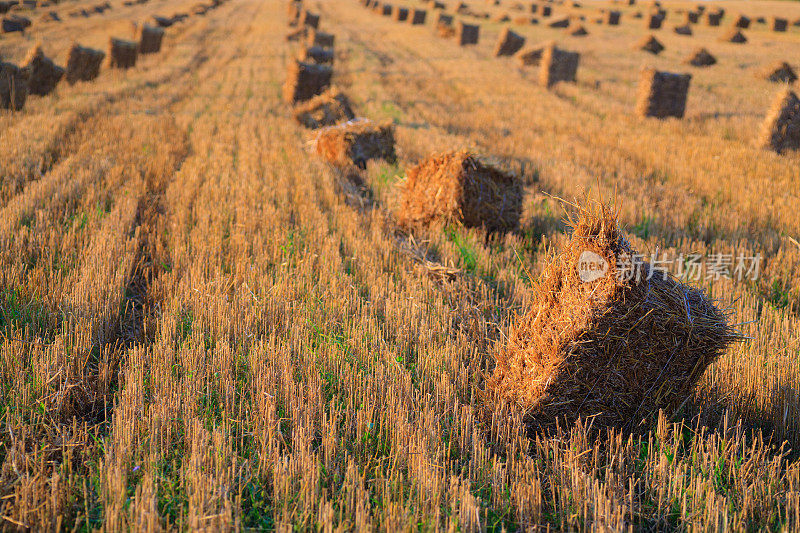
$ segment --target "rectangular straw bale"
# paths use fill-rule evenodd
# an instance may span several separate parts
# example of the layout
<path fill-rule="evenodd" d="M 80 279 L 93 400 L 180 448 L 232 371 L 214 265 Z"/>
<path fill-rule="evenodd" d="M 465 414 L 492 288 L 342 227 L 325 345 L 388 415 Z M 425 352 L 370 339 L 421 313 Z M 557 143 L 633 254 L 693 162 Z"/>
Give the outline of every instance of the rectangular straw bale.
<path fill-rule="evenodd" d="M 333 125 L 355 119 L 349 100 L 345 94 L 335 88 L 331 88 L 323 93 L 294 107 L 294 115 L 296 121 L 310 129 L 316 129 Z"/>
<path fill-rule="evenodd" d="M 542 57 L 540 63 L 539 81 L 542 86 L 546 87 L 550 87 L 558 82 L 575 82 L 580 58 L 580 53 L 568 51 L 557 48 L 553 43 L 549 43 L 542 52 Z"/>
<path fill-rule="evenodd" d="M 316 46 L 328 48 L 334 47 L 335 38 L 334 34 L 322 32 L 314 28 L 308 28 L 307 46 Z"/>
<path fill-rule="evenodd" d="M 518 34 L 506 26 L 501 32 L 494 50 L 494 56 L 497 57 L 514 55 L 516 53 L 523 47 L 526 41 L 525 37 Z"/>
<path fill-rule="evenodd" d="M 294 104 L 300 102 L 306 101 L 323 92 L 330 86 L 333 72 L 332 67 L 325 65 L 319 65 L 311 63 L 299 61 L 293 61 L 288 68 L 287 78 L 283 88 L 283 97 L 285 102 Z"/>
<path fill-rule="evenodd" d="M 98 77 L 101 66 L 106 56 L 104 52 L 90 48 L 81 46 L 74 43 L 70 49 L 68 56 L 66 71 L 66 79 L 68 83 L 72 85 L 78 81 L 91 81 Z"/>
<path fill-rule="evenodd" d="M 680 118 L 684 116 L 690 83 L 692 78 L 691 74 L 680 74 L 658 71 L 652 68 L 646 68 L 641 71 L 636 107 L 636 112 L 639 116 L 660 118 L 673 117 Z"/>
<path fill-rule="evenodd" d="M 356 119 L 345 123 L 320 129 L 315 139 L 315 148 L 317 154 L 336 166 L 345 167 L 354 165 L 360 168 L 366 168 L 367 161 L 375 159 L 382 159 L 393 164 L 396 160 L 394 134 L 394 128 L 391 122 L 378 124 L 366 119 Z"/>
<path fill-rule="evenodd" d="M 788 150 L 800 150 L 800 100 L 794 92 L 787 88 L 778 93 L 764 121 L 758 142 L 759 146 L 780 154 Z"/>
<path fill-rule="evenodd" d="M 64 75 L 65 70 L 57 65 L 49 58 L 45 56 L 40 45 L 36 45 L 31 49 L 26 58 L 21 65 L 21 68 L 27 71 L 29 75 L 28 84 L 28 93 L 40 96 L 44 96 L 52 92 Z"/>
<path fill-rule="evenodd" d="M 319 65 L 332 65 L 334 61 L 334 51 L 329 48 L 325 48 L 317 46 L 312 46 L 304 48 L 299 54 L 298 59 L 302 62 L 313 63 Z"/>
<path fill-rule="evenodd" d="M 28 84 L 30 73 L 29 69 L 21 69 L 17 66 L 13 64 L 5 62 L 0 62 L 0 108 L 18 111 L 24 107 L 28 93 Z"/>
<path fill-rule="evenodd" d="M 427 14 L 426 10 L 417 9 L 413 9 L 410 14 L 409 20 L 412 25 L 424 25 L 426 20 Z"/>
<path fill-rule="evenodd" d="M 461 46 L 478 44 L 480 26 L 459 22 L 457 33 L 460 47 Z"/>
<path fill-rule="evenodd" d="M 165 29 L 158 27 L 154 27 L 146 24 L 141 26 L 139 33 L 139 53 L 144 54 L 152 54 L 159 53 L 162 45 L 163 38 L 165 34 Z"/>
<path fill-rule="evenodd" d="M 108 55 L 110 68 L 127 69 L 134 67 L 136 63 L 138 55 L 138 43 L 112 37 L 109 41 L 109 51 Z"/>

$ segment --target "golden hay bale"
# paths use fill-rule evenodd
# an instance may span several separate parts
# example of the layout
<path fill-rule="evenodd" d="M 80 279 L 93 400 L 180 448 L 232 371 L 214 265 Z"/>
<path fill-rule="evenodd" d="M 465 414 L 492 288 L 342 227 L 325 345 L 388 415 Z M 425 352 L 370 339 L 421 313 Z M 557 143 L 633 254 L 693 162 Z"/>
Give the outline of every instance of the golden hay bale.
<path fill-rule="evenodd" d="M 548 41 L 534 46 L 525 48 L 518 53 L 517 56 L 521 66 L 538 66 L 540 63 L 545 49 L 549 46 L 555 46 L 555 41 Z"/>
<path fill-rule="evenodd" d="M 336 88 L 331 88 L 323 93 L 295 107 L 294 112 L 294 118 L 301 124 L 310 129 L 317 129 L 323 127 L 332 126 L 355 118 L 347 96 Z"/>
<path fill-rule="evenodd" d="M 641 73 L 637 96 L 636 111 L 639 116 L 660 118 L 673 117 L 682 118 L 684 114 L 691 80 L 691 74 L 680 74 L 658 71 L 652 68 L 644 68 Z"/>
<path fill-rule="evenodd" d="M 703 15 L 705 15 L 706 24 L 709 26 L 718 26 L 720 25 L 723 14 L 718 11 L 714 12 L 707 12 Z"/>
<path fill-rule="evenodd" d="M 745 15 L 739 14 L 733 23 L 734 27 L 742 29 L 748 29 L 751 23 L 751 19 Z"/>
<path fill-rule="evenodd" d="M 480 26 L 459 22 L 457 33 L 460 47 L 461 46 L 478 44 Z"/>
<path fill-rule="evenodd" d="M 588 32 L 583 25 L 579 24 L 575 24 L 566 29 L 565 28 L 565 33 L 570 36 L 584 36 L 588 35 Z"/>
<path fill-rule="evenodd" d="M 700 13 L 695 11 L 687 11 L 684 15 L 683 23 L 687 25 L 692 24 L 697 24 L 700 17 Z"/>
<path fill-rule="evenodd" d="M 724 42 L 743 44 L 747 42 L 747 39 L 737 28 L 733 27 L 723 33 L 718 39 L 719 41 Z"/>
<path fill-rule="evenodd" d="M 771 17 L 771 27 L 772 31 L 779 32 L 786 32 L 787 30 L 788 23 L 787 19 L 778 17 Z"/>
<path fill-rule="evenodd" d="M 800 150 L 800 101 L 794 92 L 787 88 L 777 95 L 770 109 L 762 126 L 762 130 L 757 143 L 763 148 L 779 153 L 789 150 Z"/>
<path fill-rule="evenodd" d="M 704 67 L 716 64 L 717 60 L 709 51 L 702 47 L 694 50 L 684 61 L 684 63 L 697 67 Z"/>
<path fill-rule="evenodd" d="M 613 426 L 632 428 L 664 409 L 670 415 L 683 404 L 707 367 L 717 359 L 731 343 L 741 339 L 728 322 L 728 318 L 703 291 L 680 282 L 644 262 L 636 269 L 627 269 L 626 261 L 633 262 L 636 254 L 622 232 L 615 217 L 604 205 L 593 210 L 583 209 L 577 221 L 571 221 L 572 237 L 561 252 L 552 258 L 533 289 L 533 302 L 525 315 L 512 324 L 505 345 L 496 353 L 496 367 L 486 386 L 491 398 L 522 406 L 529 431 L 551 428 L 557 424 L 571 424 L 579 417 L 594 417 L 594 427 Z"/>
<path fill-rule="evenodd" d="M 90 48 L 82 47 L 74 42 L 69 51 L 66 70 L 66 81 L 71 85 L 79 81 L 91 81 L 98 77 L 102 63 L 106 55 L 104 52 Z"/>
<path fill-rule="evenodd" d="M 543 86 L 548 88 L 559 82 L 576 82 L 576 75 L 580 58 L 580 53 L 568 51 L 557 48 L 554 43 L 550 43 L 544 48 L 540 62 L 539 83 Z"/>
<path fill-rule="evenodd" d="M 619 25 L 621 14 L 619 11 L 613 11 L 613 10 L 605 13 L 603 18 L 604 22 L 608 25 Z"/>
<path fill-rule="evenodd" d="M 652 35 L 648 35 L 644 37 L 634 45 L 634 48 L 651 53 L 657 55 L 664 50 L 664 46 Z"/>
<path fill-rule="evenodd" d="M 319 65 L 333 65 L 334 59 L 334 51 L 328 48 L 324 48 L 317 46 L 310 46 L 302 49 L 298 55 L 298 60 L 302 62 L 313 63 Z"/>
<path fill-rule="evenodd" d="M 361 168 L 366 168 L 367 161 L 375 159 L 383 159 L 391 163 L 396 161 L 394 142 L 394 128 L 391 122 L 381 124 L 377 124 L 367 119 L 355 119 L 339 125 L 319 129 L 314 142 L 316 153 L 334 165 L 345 167 L 354 164 Z"/>
<path fill-rule="evenodd" d="M 383 16 L 391 16 L 392 12 L 392 5 L 388 4 L 385 4 L 379 8 L 378 11 L 380 11 Z"/>
<path fill-rule="evenodd" d="M 408 20 L 409 10 L 407 7 L 395 6 L 394 5 L 392 13 L 392 19 L 396 21 L 400 21 L 400 22 Z"/>
<path fill-rule="evenodd" d="M 28 91 L 28 84 L 30 73 L 28 69 L 20 68 L 12 63 L 0 62 L 0 108 L 18 111 L 23 108 L 27 99 Z"/>
<path fill-rule="evenodd" d="M 163 28 L 150 26 L 151 25 L 144 24 L 138 32 L 139 44 L 139 53 L 144 54 L 150 54 L 159 53 L 160 51 L 165 31 Z"/>
<path fill-rule="evenodd" d="M 569 27 L 570 22 L 570 18 L 564 18 L 552 22 L 547 25 L 551 28 L 565 28 Z"/>
<path fill-rule="evenodd" d="M 136 63 L 138 54 L 138 43 L 116 38 L 110 38 L 109 43 L 109 68 L 128 69 L 134 67 Z"/>
<path fill-rule="evenodd" d="M 293 104 L 311 99 L 325 91 L 330 85 L 333 72 L 331 66 L 321 65 L 298 61 L 292 61 L 289 66 L 286 81 L 283 87 L 283 97 L 286 102 Z"/>
<path fill-rule="evenodd" d="M 526 41 L 525 37 L 518 34 L 507 27 L 502 30 L 494 50 L 494 56 L 497 57 L 514 55 L 517 52 L 523 47 Z"/>
<path fill-rule="evenodd" d="M 413 25 L 424 25 L 426 21 L 427 14 L 426 10 L 417 9 L 413 9 L 410 14 L 409 18 L 409 22 Z"/>
<path fill-rule="evenodd" d="M 659 14 L 650 14 L 645 16 L 645 27 L 648 29 L 660 29 L 665 18 Z"/>
<path fill-rule="evenodd" d="M 27 71 L 29 75 L 28 84 L 28 93 L 40 96 L 44 96 L 52 92 L 65 73 L 64 69 L 54 64 L 52 60 L 46 57 L 41 49 L 41 45 L 36 44 L 29 52 L 26 58 L 21 65 L 21 68 Z"/>
<path fill-rule="evenodd" d="M 683 25 L 679 26 L 674 27 L 674 33 L 678 34 L 679 35 L 691 36 L 693 33 L 692 29 L 690 25 Z"/>
<path fill-rule="evenodd" d="M 448 14 L 440 12 L 437 17 L 436 24 L 437 28 L 440 26 L 452 26 L 454 21 L 453 15 Z"/>
<path fill-rule="evenodd" d="M 756 74 L 767 81 L 778 83 L 794 83 L 798 78 L 798 77 L 794 70 L 788 63 L 782 61 L 778 61 L 768 66 Z"/>
<path fill-rule="evenodd" d="M 165 17 L 157 15 L 154 15 L 151 17 L 156 26 L 163 28 L 171 27 L 174 23 L 174 20 L 170 17 Z"/>
<path fill-rule="evenodd" d="M 316 46 L 330 48 L 334 47 L 335 38 L 334 34 L 322 32 L 314 28 L 308 28 L 307 46 Z"/>
<path fill-rule="evenodd" d="M 552 10 L 551 6 L 548 6 L 544 5 L 546 6 L 541 6 L 541 16 L 544 17 L 548 17 L 552 15 Z"/>
<path fill-rule="evenodd" d="M 299 24 L 302 26 L 306 26 L 314 28 L 318 28 L 320 19 L 320 15 L 311 12 L 307 10 L 302 10 L 299 20 Z"/>
<path fill-rule="evenodd" d="M 400 225 L 409 228 L 437 223 L 455 223 L 470 227 L 485 227 L 487 231 L 511 231 L 518 226 L 522 208 L 523 189 L 516 177 L 488 165 L 466 151 L 434 154 L 413 168 L 408 169 L 405 180 L 399 185 L 400 199 L 397 216 Z"/>

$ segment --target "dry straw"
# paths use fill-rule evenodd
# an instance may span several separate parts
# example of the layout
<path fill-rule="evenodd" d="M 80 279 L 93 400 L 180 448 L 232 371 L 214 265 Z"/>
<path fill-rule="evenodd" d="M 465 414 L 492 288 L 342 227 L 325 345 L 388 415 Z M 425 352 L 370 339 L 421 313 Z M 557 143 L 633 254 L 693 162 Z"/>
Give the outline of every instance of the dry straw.
<path fill-rule="evenodd" d="M 330 85 L 333 72 L 330 66 L 322 65 L 299 61 L 292 61 L 288 67 L 287 78 L 283 86 L 283 97 L 285 102 L 292 104 L 308 100 L 325 91 Z"/>
<path fill-rule="evenodd" d="M 90 48 L 82 47 L 77 44 L 73 44 L 69 51 L 66 70 L 66 79 L 68 83 L 73 84 L 79 81 L 90 81 L 96 79 L 99 74 L 102 63 L 106 55 L 104 52 Z"/>
<path fill-rule="evenodd" d="M 134 67 L 136 63 L 138 54 L 138 43 L 131 41 L 115 38 L 110 38 L 109 43 L 109 68 L 128 69 Z"/>
<path fill-rule="evenodd" d="M 391 163 L 396 161 L 394 142 L 394 129 L 391 122 L 379 124 L 363 118 L 349 121 L 343 124 L 319 129 L 314 142 L 315 151 L 320 156 L 336 166 L 344 167 L 355 165 L 364 169 L 368 160 L 383 159 Z"/>
<path fill-rule="evenodd" d="M 494 50 L 494 55 L 495 57 L 515 55 L 524 45 L 526 41 L 525 37 L 518 34 L 506 27 L 502 31 Z"/>
<path fill-rule="evenodd" d="M 349 100 L 346 95 L 336 88 L 331 88 L 323 93 L 295 107 L 294 112 L 295 119 L 301 124 L 310 129 L 317 129 L 323 127 L 332 126 L 345 121 L 352 120 L 355 116 L 351 108 Z"/>
<path fill-rule="evenodd" d="M 771 108 L 766 116 L 758 142 L 759 146 L 780 154 L 788 150 L 800 150 L 800 101 L 795 93 L 787 87 L 777 95 Z"/>
<path fill-rule="evenodd" d="M 22 69 L 13 64 L 5 62 L 0 62 L 0 108 L 18 111 L 24 107 L 28 93 L 28 84 L 30 73 L 29 69 Z"/>
<path fill-rule="evenodd" d="M 614 215 L 603 204 L 597 208 L 581 210 L 577 222 L 569 220 L 574 233 L 565 248 L 551 260 L 534 288 L 531 308 L 510 327 L 507 343 L 498 350 L 496 368 L 486 387 L 499 401 L 517 404 L 524 409 L 529 429 L 549 428 L 560 422 L 572 423 L 579 417 L 595 417 L 594 425 L 632 427 L 663 409 L 669 414 L 680 408 L 707 367 L 734 341 L 740 338 L 729 324 L 726 313 L 717 308 L 704 292 L 653 270 L 649 264 L 630 270 L 623 267 L 636 253 L 625 238 Z"/>
<path fill-rule="evenodd" d="M 519 180 L 514 176 L 485 163 L 466 151 L 453 151 L 433 155 L 407 171 L 405 180 L 399 184 L 400 199 L 397 216 L 400 225 L 407 228 L 432 224 L 458 223 L 468 227 L 483 227 L 490 231 L 509 231 L 517 228 L 521 213 L 523 190 Z"/>
<path fill-rule="evenodd" d="M 21 68 L 26 70 L 29 74 L 28 87 L 28 93 L 40 96 L 44 96 L 52 92 L 64 75 L 65 70 L 59 66 L 55 65 L 53 61 L 45 56 L 40 45 L 36 44 L 29 52 L 26 58 L 21 65 Z"/>
<path fill-rule="evenodd" d="M 682 118 L 684 114 L 691 80 L 691 74 L 680 74 L 658 71 L 652 68 L 644 68 L 641 73 L 636 106 L 636 112 L 639 116 L 661 118 L 671 117 Z"/>

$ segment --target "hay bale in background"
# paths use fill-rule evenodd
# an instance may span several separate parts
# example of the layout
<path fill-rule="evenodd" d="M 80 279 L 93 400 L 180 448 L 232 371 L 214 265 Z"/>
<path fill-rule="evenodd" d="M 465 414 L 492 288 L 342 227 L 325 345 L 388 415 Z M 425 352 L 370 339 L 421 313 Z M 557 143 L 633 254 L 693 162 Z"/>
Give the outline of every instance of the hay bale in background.
<path fill-rule="evenodd" d="M 735 27 L 731 28 L 722 34 L 718 39 L 719 41 L 732 43 L 743 44 L 747 42 L 747 38 Z"/>
<path fill-rule="evenodd" d="M 800 101 L 795 93 L 787 88 L 777 95 L 764 121 L 758 143 L 761 147 L 778 153 L 782 153 L 788 150 L 800 150 Z"/>
<path fill-rule="evenodd" d="M 393 7 L 392 16 L 393 20 L 401 22 L 407 20 L 409 15 L 409 10 L 407 7 L 395 6 Z"/>
<path fill-rule="evenodd" d="M 588 35 L 588 32 L 583 25 L 579 24 L 575 24 L 564 30 L 567 35 L 576 37 L 580 36 L 584 36 Z"/>
<path fill-rule="evenodd" d="M 772 31 L 779 32 L 786 32 L 787 30 L 788 23 L 787 19 L 779 17 L 771 17 L 771 27 Z"/>
<path fill-rule="evenodd" d="M 649 35 L 644 37 L 634 45 L 634 48 L 651 53 L 657 55 L 664 50 L 664 46 L 652 35 Z"/>
<path fill-rule="evenodd" d="M 788 63 L 782 61 L 778 61 L 768 66 L 759 73 L 759 77 L 775 83 L 794 83 L 798 78 L 798 77 L 794 70 Z"/>
<path fill-rule="evenodd" d="M 90 48 L 82 47 L 74 42 L 69 51 L 66 70 L 66 79 L 68 83 L 72 85 L 78 81 L 90 81 L 96 79 L 99 74 L 102 63 L 107 55 L 104 52 Z"/>
<path fill-rule="evenodd" d="M 27 99 L 28 91 L 28 84 L 30 71 L 26 69 L 21 69 L 12 63 L 0 62 L 0 108 L 16 111 L 22 110 Z"/>
<path fill-rule="evenodd" d="M 658 14 L 650 14 L 645 17 L 645 27 L 648 29 L 660 29 L 665 18 Z"/>
<path fill-rule="evenodd" d="M 353 164 L 361 168 L 366 168 L 367 161 L 375 159 L 383 159 L 393 164 L 396 160 L 394 144 L 394 129 L 392 123 L 377 124 L 367 119 L 354 119 L 341 125 L 327 127 L 319 130 L 314 142 L 316 153 L 334 165 L 345 167 Z"/>
<path fill-rule="evenodd" d="M 319 65 L 332 65 L 334 61 L 334 52 L 332 49 L 315 46 L 311 46 L 302 49 L 298 55 L 298 61 L 312 63 Z"/>
<path fill-rule="evenodd" d="M 728 323 L 728 318 L 702 290 L 686 285 L 653 269 L 648 263 L 642 262 L 639 276 L 627 276 L 624 264 L 636 256 L 613 214 L 604 205 L 592 210 L 582 209 L 577 222 L 572 222 L 572 237 L 561 252 L 552 258 L 534 287 L 531 307 L 524 316 L 512 324 L 505 345 L 498 350 L 496 367 L 486 386 L 494 399 L 522 406 L 530 432 L 592 416 L 594 427 L 615 426 L 630 428 L 664 410 L 670 415 L 683 404 L 707 367 L 719 357 L 731 343 L 741 338 Z M 599 270 L 592 271 L 585 265 L 595 265 Z"/>
<path fill-rule="evenodd" d="M 604 18 L 604 22 L 608 25 L 619 25 L 621 14 L 619 11 L 612 11 L 605 12 Z"/>
<path fill-rule="evenodd" d="M 705 20 L 707 25 L 712 27 L 716 26 L 720 26 L 721 20 L 723 15 L 724 14 L 718 11 L 712 12 L 705 12 Z"/>
<path fill-rule="evenodd" d="M 426 10 L 417 9 L 413 9 L 410 14 L 409 21 L 411 25 L 424 25 L 426 21 L 427 14 Z"/>
<path fill-rule="evenodd" d="M 26 58 L 20 67 L 28 72 L 28 93 L 40 96 L 44 96 L 52 92 L 65 73 L 64 69 L 54 64 L 52 60 L 46 57 L 43 52 L 40 45 L 36 44 L 29 52 Z"/>
<path fill-rule="evenodd" d="M 526 38 L 512 31 L 509 27 L 503 29 L 494 50 L 494 56 L 497 57 L 514 55 L 517 52 L 525 45 Z"/>
<path fill-rule="evenodd" d="M 734 20 L 733 25 L 734 27 L 742 29 L 748 29 L 751 23 L 751 19 L 741 14 Z"/>
<path fill-rule="evenodd" d="M 564 18 L 552 22 L 547 25 L 551 28 L 568 28 L 570 24 L 570 19 L 568 18 Z"/>
<path fill-rule="evenodd" d="M 335 38 L 334 34 L 321 32 L 314 28 L 308 28 L 307 33 L 307 46 L 316 46 L 330 48 L 334 47 Z"/>
<path fill-rule="evenodd" d="M 478 44 L 480 26 L 477 25 L 467 24 L 463 22 L 459 22 L 457 33 L 460 47 L 461 46 Z"/>
<path fill-rule="evenodd" d="M 436 27 L 445 26 L 452 26 L 454 21 L 454 17 L 448 14 L 440 12 L 437 17 L 436 23 Z"/>
<path fill-rule="evenodd" d="M 128 69 L 134 67 L 136 63 L 138 55 L 138 43 L 116 38 L 110 38 L 109 43 L 109 50 L 108 54 L 109 60 L 109 68 Z"/>
<path fill-rule="evenodd" d="M 285 102 L 294 104 L 308 100 L 324 92 L 330 85 L 333 72 L 331 66 L 320 65 L 298 61 L 292 61 L 289 66 L 286 81 L 283 86 L 283 97 Z"/>
<path fill-rule="evenodd" d="M 311 12 L 307 10 L 303 10 L 300 16 L 299 22 L 300 26 L 307 26 L 313 28 L 318 28 L 320 19 L 320 15 Z"/>
<path fill-rule="evenodd" d="M 406 172 L 406 178 L 399 186 L 401 196 L 397 216 L 400 225 L 409 228 L 437 223 L 457 223 L 469 227 L 485 227 L 487 231 L 510 231 L 518 227 L 522 209 L 523 188 L 516 177 L 484 163 L 467 151 L 436 153 Z"/>
<path fill-rule="evenodd" d="M 717 61 L 715 57 L 707 50 L 703 47 L 696 49 L 683 61 L 688 64 L 697 67 L 702 67 L 714 65 Z"/>
<path fill-rule="evenodd" d="M 161 48 L 162 43 L 165 32 L 164 28 L 150 26 L 144 23 L 138 33 L 139 43 L 139 53 L 144 54 L 150 54 L 159 53 Z"/>
<path fill-rule="evenodd" d="M 151 18 L 155 24 L 159 27 L 163 28 L 167 28 L 173 25 L 175 23 L 171 17 L 165 17 L 157 15 L 153 15 Z"/>
<path fill-rule="evenodd" d="M 323 93 L 295 107 L 294 112 L 295 120 L 306 127 L 312 129 L 336 125 L 341 122 L 352 120 L 355 116 L 350 105 L 349 100 L 345 94 L 335 88 L 331 88 Z"/>
<path fill-rule="evenodd" d="M 689 11 L 684 14 L 684 24 L 697 24 L 700 17 L 700 13 L 695 11 Z"/>
<path fill-rule="evenodd" d="M 543 86 L 548 88 L 559 82 L 575 82 L 580 57 L 580 53 L 563 50 L 556 47 L 554 43 L 549 43 L 543 50 L 539 74 L 539 83 Z"/>
<path fill-rule="evenodd" d="M 690 25 L 683 25 L 681 26 L 677 26 L 674 28 L 674 32 L 679 35 L 691 36 L 693 33 L 692 29 Z"/>
<path fill-rule="evenodd" d="M 639 116 L 660 118 L 673 117 L 680 118 L 684 116 L 689 87 L 691 80 L 691 74 L 680 74 L 658 71 L 652 68 L 644 68 L 641 73 L 637 97 L 636 112 Z"/>
<path fill-rule="evenodd" d="M 549 41 L 521 50 L 516 56 L 519 60 L 521 66 L 538 66 L 540 63 L 545 49 L 549 46 L 555 46 L 555 41 Z"/>

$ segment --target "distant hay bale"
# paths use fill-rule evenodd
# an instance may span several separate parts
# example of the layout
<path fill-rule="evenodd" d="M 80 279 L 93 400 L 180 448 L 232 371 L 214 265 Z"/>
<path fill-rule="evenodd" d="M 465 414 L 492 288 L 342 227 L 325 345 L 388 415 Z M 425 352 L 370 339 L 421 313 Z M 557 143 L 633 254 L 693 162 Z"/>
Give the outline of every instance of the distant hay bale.
<path fill-rule="evenodd" d="M 436 27 L 443 26 L 452 26 L 454 21 L 454 17 L 452 15 L 440 12 L 437 16 L 436 23 Z"/>
<path fill-rule="evenodd" d="M 522 209 L 523 188 L 516 177 L 493 167 L 466 151 L 433 154 L 417 165 L 407 170 L 405 179 L 398 187 L 400 195 L 397 218 L 401 227 L 410 228 L 439 224 L 455 223 L 468 227 L 483 227 L 489 232 L 512 231 L 518 227 Z"/>
<path fill-rule="evenodd" d="M 576 75 L 580 58 L 580 53 L 568 51 L 557 48 L 554 43 L 550 43 L 544 48 L 540 62 L 539 81 L 540 85 L 548 88 L 559 82 L 576 82 Z"/>
<path fill-rule="evenodd" d="M 330 85 L 333 72 L 332 67 L 325 65 L 320 65 L 299 61 L 292 61 L 288 69 L 286 81 L 283 86 L 283 97 L 285 102 L 294 104 L 308 100 L 324 92 Z"/>
<path fill-rule="evenodd" d="M 517 52 L 523 47 L 526 41 L 525 37 L 518 34 L 507 27 L 502 30 L 494 50 L 494 56 L 497 57 L 514 55 Z"/>
<path fill-rule="evenodd" d="M 153 15 L 151 18 L 155 24 L 159 27 L 163 28 L 167 28 L 173 25 L 175 23 L 171 17 L 165 17 L 157 15 Z"/>
<path fill-rule="evenodd" d="M 683 23 L 687 25 L 692 24 L 697 24 L 700 17 L 700 13 L 695 11 L 687 11 L 684 15 Z"/>
<path fill-rule="evenodd" d="M 67 82 L 71 85 L 79 81 L 91 81 L 97 78 L 100 72 L 101 66 L 106 56 L 104 52 L 90 48 L 80 46 L 74 43 L 69 50 L 65 77 Z"/>
<path fill-rule="evenodd" d="M 677 26 L 674 28 L 674 32 L 679 35 L 691 36 L 693 33 L 692 29 L 690 25 L 680 25 L 682 26 Z"/>
<path fill-rule="evenodd" d="M 309 129 L 317 129 L 323 127 L 332 126 L 355 118 L 348 97 L 336 88 L 332 88 L 319 95 L 295 107 L 294 112 L 295 120 Z"/>
<path fill-rule="evenodd" d="M 640 40 L 635 43 L 634 48 L 651 53 L 657 55 L 661 53 L 664 49 L 663 44 L 659 41 L 652 35 L 647 35 Z"/>
<path fill-rule="evenodd" d="M 788 23 L 787 19 L 779 17 L 771 17 L 771 27 L 772 31 L 779 32 L 787 32 Z"/>
<path fill-rule="evenodd" d="M 28 71 L 28 93 L 33 95 L 44 96 L 50 94 L 65 74 L 65 70 L 57 65 L 50 59 L 45 56 L 40 45 L 36 44 L 29 52 L 26 58 L 21 65 L 21 69 Z"/>
<path fill-rule="evenodd" d="M 408 20 L 409 10 L 407 7 L 395 6 L 393 7 L 392 16 L 393 20 L 402 22 Z"/>
<path fill-rule="evenodd" d="M 354 164 L 360 168 L 366 168 L 367 160 L 382 159 L 393 164 L 396 160 L 394 141 L 394 128 L 391 122 L 380 124 L 375 123 L 367 119 L 356 119 L 342 124 L 323 128 L 318 131 L 314 144 L 316 153 L 329 162 L 337 166 L 346 167 Z"/>
<path fill-rule="evenodd" d="M 300 16 L 299 23 L 302 26 L 307 26 L 313 28 L 318 28 L 320 19 L 320 15 L 311 12 L 307 10 L 303 10 Z"/>
<path fill-rule="evenodd" d="M 413 9 L 410 14 L 409 20 L 412 25 L 424 25 L 426 21 L 427 14 L 426 10 L 417 9 Z"/>
<path fill-rule="evenodd" d="M 23 109 L 28 95 L 28 83 L 30 74 L 29 70 L 20 68 L 13 64 L 5 62 L 0 62 L 0 108 L 15 111 L 19 111 Z"/>
<path fill-rule="evenodd" d="M 787 88 L 777 95 L 764 121 L 758 141 L 759 146 L 780 154 L 788 150 L 800 150 L 800 101 L 795 93 Z"/>
<path fill-rule="evenodd" d="M 658 14 L 650 14 L 645 17 L 645 27 L 648 29 L 660 29 L 665 18 Z"/>
<path fill-rule="evenodd" d="M 383 16 L 391 16 L 393 8 L 393 6 L 388 4 L 384 4 L 379 10 Z"/>
<path fill-rule="evenodd" d="M 558 20 L 557 20 L 550 23 L 547 25 L 551 28 L 568 28 L 570 24 L 570 19 L 568 18 L 563 18 Z"/>
<path fill-rule="evenodd" d="M 459 22 L 457 33 L 460 47 L 461 46 L 478 44 L 480 26 Z"/>
<path fill-rule="evenodd" d="M 588 35 L 588 32 L 583 25 L 579 24 L 575 24 L 564 30 L 566 34 L 572 36 L 584 36 Z"/>
<path fill-rule="evenodd" d="M 632 276 L 627 273 L 626 262 L 633 262 L 638 255 L 621 230 L 614 214 L 605 206 L 582 210 L 577 221 L 571 221 L 572 235 L 565 247 L 550 260 L 532 290 L 531 304 L 526 313 L 512 323 L 505 344 L 497 350 L 494 373 L 487 382 L 488 399 L 521 406 L 529 434 L 573 423 L 579 418 L 592 417 L 591 425 L 600 428 L 611 426 L 630 429 L 654 417 L 663 409 L 669 416 L 682 406 L 705 371 L 731 344 L 741 338 L 729 324 L 728 318 L 702 290 L 682 283 L 643 261 Z"/>
<path fill-rule="evenodd" d="M 510 22 L 511 20 L 511 16 L 507 13 L 503 12 L 496 15 L 492 19 L 493 22 L 502 23 Z"/>
<path fill-rule="evenodd" d="M 613 11 L 613 10 L 605 13 L 603 18 L 605 23 L 608 25 L 619 25 L 621 14 L 619 11 Z"/>
<path fill-rule="evenodd" d="M 298 28 L 293 30 L 286 34 L 285 41 L 294 42 L 298 42 L 303 40 L 307 38 L 308 33 L 306 27 L 301 27 L 303 28 Z"/>
<path fill-rule="evenodd" d="M 742 29 L 748 29 L 751 23 L 751 19 L 741 14 L 734 20 L 733 25 L 734 27 Z"/>
<path fill-rule="evenodd" d="M 523 67 L 528 66 L 538 66 L 540 63 L 545 49 L 549 46 L 555 46 L 555 42 L 553 40 L 533 46 L 522 49 L 516 56 Z"/>
<path fill-rule="evenodd" d="M 334 34 L 321 32 L 314 28 L 309 28 L 307 31 L 308 34 L 307 41 L 308 46 L 316 46 L 328 48 L 332 48 L 334 46 L 335 38 Z"/>
<path fill-rule="evenodd" d="M 116 38 L 110 38 L 109 43 L 109 50 L 108 55 L 110 68 L 125 69 L 133 68 L 136 63 L 138 55 L 138 43 Z"/>
<path fill-rule="evenodd" d="M 776 83 L 786 83 L 791 84 L 797 81 L 798 77 L 795 71 L 788 63 L 782 61 L 778 61 L 769 65 L 764 69 L 758 73 L 758 76 L 768 81 Z"/>
<path fill-rule="evenodd" d="M 548 17 L 552 15 L 552 10 L 551 6 L 550 6 L 545 5 L 541 6 L 541 16 L 544 17 Z"/>
<path fill-rule="evenodd" d="M 716 64 L 717 60 L 709 51 L 702 47 L 694 50 L 684 61 L 687 64 L 697 67 L 704 67 Z"/>
<path fill-rule="evenodd" d="M 706 24 L 709 26 L 720 26 L 721 21 L 723 14 L 718 11 L 713 12 L 704 12 Z"/>
<path fill-rule="evenodd" d="M 334 61 L 334 51 L 329 48 L 325 48 L 318 46 L 310 46 L 302 49 L 298 55 L 299 61 L 304 62 L 313 63 L 319 65 L 333 65 Z"/>
<path fill-rule="evenodd" d="M 150 26 L 145 24 L 141 26 L 141 28 L 138 33 L 139 39 L 139 53 L 144 54 L 154 54 L 160 52 L 165 31 L 163 28 Z"/>
<path fill-rule="evenodd" d="M 722 34 L 718 39 L 719 41 L 724 42 L 743 44 L 747 42 L 747 38 L 735 27 L 731 28 Z"/>
<path fill-rule="evenodd" d="M 637 97 L 636 112 L 639 116 L 660 118 L 673 117 L 680 118 L 684 116 L 690 83 L 692 78 L 691 74 L 680 74 L 658 71 L 652 68 L 644 68 L 641 73 Z"/>

